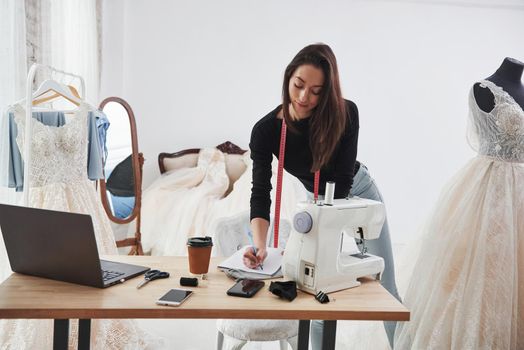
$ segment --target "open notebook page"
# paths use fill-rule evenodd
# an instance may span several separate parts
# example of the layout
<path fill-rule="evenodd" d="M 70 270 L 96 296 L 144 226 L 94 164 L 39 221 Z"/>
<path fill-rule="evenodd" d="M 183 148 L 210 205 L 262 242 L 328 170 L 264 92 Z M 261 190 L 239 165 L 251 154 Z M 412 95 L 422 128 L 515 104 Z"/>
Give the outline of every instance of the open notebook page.
<path fill-rule="evenodd" d="M 272 275 L 276 273 L 281 266 L 282 260 L 282 249 L 269 247 L 267 249 L 268 254 L 266 258 L 263 263 L 263 269 L 258 268 L 256 269 L 251 269 L 245 266 L 243 262 L 243 255 L 245 251 L 247 246 L 238 250 L 231 256 L 219 264 L 218 267 L 239 270 L 252 273 L 256 273 L 266 275 Z"/>

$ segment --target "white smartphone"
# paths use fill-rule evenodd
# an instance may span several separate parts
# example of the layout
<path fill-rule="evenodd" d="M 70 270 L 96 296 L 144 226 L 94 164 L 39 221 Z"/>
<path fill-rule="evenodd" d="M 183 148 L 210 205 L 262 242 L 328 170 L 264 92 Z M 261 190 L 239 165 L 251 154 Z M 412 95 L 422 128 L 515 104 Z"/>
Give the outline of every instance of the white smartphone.
<path fill-rule="evenodd" d="M 178 306 L 181 304 L 191 296 L 193 292 L 191 290 L 181 289 L 172 289 L 156 301 L 156 304 L 160 305 L 173 306 Z"/>

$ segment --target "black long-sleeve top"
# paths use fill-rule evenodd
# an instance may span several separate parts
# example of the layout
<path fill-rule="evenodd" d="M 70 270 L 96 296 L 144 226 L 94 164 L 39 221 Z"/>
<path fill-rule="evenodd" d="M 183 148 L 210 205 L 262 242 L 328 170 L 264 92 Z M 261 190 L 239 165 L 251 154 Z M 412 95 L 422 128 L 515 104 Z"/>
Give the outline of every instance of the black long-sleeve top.
<path fill-rule="evenodd" d="M 256 123 L 252 130 L 250 143 L 251 157 L 253 161 L 252 187 L 250 204 L 251 210 L 250 215 L 251 219 L 259 217 L 269 221 L 271 201 L 270 197 L 272 169 L 271 165 L 274 154 L 278 159 L 279 154 L 282 120 L 276 117 L 282 106 L 279 106 Z M 356 104 L 346 99 L 346 108 L 348 115 L 348 122 L 345 130 L 329 162 L 320 171 L 319 195 L 325 192 L 325 182 L 330 181 L 335 181 L 335 198 L 345 198 L 349 194 L 353 181 L 353 177 L 359 169 L 360 164 L 356 159 L 357 151 L 359 124 L 358 110 Z M 309 138 L 310 118 L 292 122 L 298 133 L 288 131 L 286 137 L 286 144 L 284 166 L 285 170 L 299 179 L 308 191 L 314 192 L 314 173 L 311 172 L 312 156 Z"/>

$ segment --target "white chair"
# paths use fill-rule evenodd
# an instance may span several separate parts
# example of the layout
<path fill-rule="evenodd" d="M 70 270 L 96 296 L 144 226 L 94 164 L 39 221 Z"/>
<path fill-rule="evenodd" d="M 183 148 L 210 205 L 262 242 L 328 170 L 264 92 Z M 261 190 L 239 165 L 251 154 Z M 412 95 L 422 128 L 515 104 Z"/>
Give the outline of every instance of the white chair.
<path fill-rule="evenodd" d="M 279 341 L 281 350 L 287 349 L 289 344 L 293 350 L 297 349 L 299 320 L 255 320 L 233 319 L 219 319 L 217 322 L 217 350 L 236 350 L 240 349 L 249 341 Z M 216 222 L 214 236 L 214 240 L 217 256 L 230 256 L 236 251 L 246 245 L 250 245 L 249 232 L 249 212 L 243 212 L 234 216 L 220 219 Z M 281 219 L 280 223 L 279 242 L 279 247 L 284 248 L 291 230 L 291 225 L 288 220 Z M 268 245 L 273 247 L 273 238 L 270 234 Z M 273 232 L 273 223 L 271 223 L 269 232 Z"/>
<path fill-rule="evenodd" d="M 217 350 L 239 350 L 249 341 L 279 341 L 281 350 L 288 350 L 288 343 L 293 350 L 297 349 L 299 320 L 255 320 L 233 319 L 219 319 L 217 322 L 218 335 L 217 336 Z"/>

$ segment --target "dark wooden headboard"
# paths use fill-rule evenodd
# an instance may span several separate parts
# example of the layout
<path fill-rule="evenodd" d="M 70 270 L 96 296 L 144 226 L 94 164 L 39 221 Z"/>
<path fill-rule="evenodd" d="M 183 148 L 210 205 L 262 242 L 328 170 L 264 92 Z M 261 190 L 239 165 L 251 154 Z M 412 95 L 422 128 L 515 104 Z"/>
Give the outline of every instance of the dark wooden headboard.
<path fill-rule="evenodd" d="M 187 155 L 194 154 L 198 154 L 202 148 L 190 148 L 192 149 L 187 149 L 172 153 L 167 153 L 163 152 L 159 154 L 158 159 L 158 163 L 161 174 L 165 173 L 167 169 L 166 170 L 165 160 L 167 159 L 178 158 Z M 226 154 L 237 155 L 243 155 L 246 151 L 230 141 L 227 141 L 223 143 L 216 146 L 216 148 Z"/>
<path fill-rule="evenodd" d="M 233 185 L 247 169 L 246 162 L 244 158 L 245 150 L 229 141 L 227 141 L 215 147 L 224 153 L 225 157 L 225 164 L 226 172 L 229 178 L 230 182 L 226 195 L 233 189 Z M 177 169 L 197 166 L 198 156 L 201 149 L 199 148 L 191 148 L 172 153 L 160 153 L 158 157 L 158 162 L 161 175 L 168 171 Z"/>

